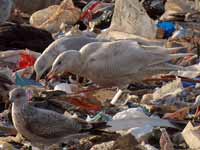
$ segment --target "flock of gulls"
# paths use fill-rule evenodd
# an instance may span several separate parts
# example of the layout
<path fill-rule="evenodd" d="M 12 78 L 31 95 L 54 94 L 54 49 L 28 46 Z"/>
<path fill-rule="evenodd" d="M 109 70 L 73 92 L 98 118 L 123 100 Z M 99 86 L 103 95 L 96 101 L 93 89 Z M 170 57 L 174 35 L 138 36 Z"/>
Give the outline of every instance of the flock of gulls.
<path fill-rule="evenodd" d="M 69 73 L 83 77 L 102 87 L 117 87 L 122 90 L 126 88 L 128 84 L 141 81 L 153 75 L 184 69 L 184 67 L 170 64 L 170 60 L 191 55 L 183 53 L 172 54 L 172 51 L 180 48 L 166 48 L 163 46 L 152 45 L 150 40 L 145 46 L 136 41 L 130 40 L 122 40 L 112 41 L 99 39 L 98 37 L 91 37 L 86 34 L 75 35 L 71 35 L 63 37 L 54 41 L 50 35 L 44 31 L 42 32 L 38 29 L 9 23 L 5 23 L 11 12 L 12 0 L 0 0 L 0 30 L 6 27 L 9 28 L 15 28 L 15 30 L 9 30 L 8 41 L 13 44 L 6 45 L 5 42 L 1 42 L 4 39 L 0 39 L 0 46 L 7 48 L 28 48 L 32 50 L 41 49 L 42 53 L 37 59 L 34 65 L 34 70 L 36 74 L 35 80 L 39 81 L 40 79 L 44 78 L 48 80 L 60 75 Z M 93 125 L 87 122 L 81 121 L 77 118 L 65 115 L 49 110 L 34 107 L 29 102 L 29 97 L 26 89 L 18 87 L 10 91 L 9 98 L 12 103 L 12 117 L 14 125 L 18 132 L 33 143 L 38 143 L 47 146 L 60 142 L 67 138 L 80 133 L 87 132 L 93 129 Z M 21 44 L 18 38 L 18 33 L 12 33 L 17 36 L 9 41 L 10 33 L 20 29 L 21 35 L 25 29 L 27 33 L 23 36 L 27 36 L 31 37 L 32 32 L 38 33 L 34 35 L 40 42 L 40 48 Z M 28 39 L 30 43 L 34 41 L 33 37 Z M 4 33 L 1 38 L 7 37 Z M 43 47 L 47 45 L 45 49 Z M 21 46 L 16 46 L 17 44 Z"/>

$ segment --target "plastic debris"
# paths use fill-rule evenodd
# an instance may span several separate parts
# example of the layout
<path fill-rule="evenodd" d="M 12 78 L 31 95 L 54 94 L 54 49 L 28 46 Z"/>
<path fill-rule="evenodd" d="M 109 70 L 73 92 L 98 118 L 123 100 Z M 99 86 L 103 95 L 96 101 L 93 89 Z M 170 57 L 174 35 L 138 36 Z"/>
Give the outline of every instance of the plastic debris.
<path fill-rule="evenodd" d="M 180 78 L 177 78 L 177 79 L 167 84 L 162 87 L 157 89 L 153 94 L 153 98 L 154 100 L 158 100 L 161 99 L 167 95 L 175 95 L 181 92 L 183 89 L 182 83 Z"/>
<path fill-rule="evenodd" d="M 175 26 L 175 24 L 171 22 L 159 22 L 157 25 L 158 29 L 160 29 L 164 30 L 164 38 L 168 38 L 171 37 L 176 29 Z"/>
<path fill-rule="evenodd" d="M 134 137 L 139 141 L 148 141 L 149 137 L 153 132 L 153 128 L 154 129 L 151 125 L 146 124 L 148 125 L 146 125 L 143 127 L 137 127 L 129 130 Z"/>
<path fill-rule="evenodd" d="M 163 118 L 165 119 L 178 120 L 182 120 L 186 119 L 187 116 L 189 112 L 189 108 L 183 108 L 173 113 L 166 113 Z"/>
<path fill-rule="evenodd" d="M 143 0 L 35 0 L 35 4 L 22 0 L 16 0 L 9 18 L 5 16 L 8 22 L 1 22 L 1 15 L 11 8 L 1 5 L 5 0 L 0 0 L 0 112 L 0 149 L 16 150 L 29 149 L 35 150 L 46 149 L 81 150 L 175 150 L 200 149 L 199 126 L 200 116 L 200 25 L 199 0 Z M 134 54 L 129 58 L 126 52 L 134 49 Z M 36 138 L 29 138 L 29 135 L 37 136 L 40 140 L 35 143 Z M 61 132 L 70 128 L 74 130 L 70 132 Z M 52 143 L 51 137 L 57 141 Z M 25 129 L 31 134 L 26 135 Z M 63 127 L 63 121 L 68 124 Z M 24 102 L 25 96 L 28 103 Z M 149 63 L 142 67 L 145 62 Z M 62 136 L 62 139 L 55 139 Z M 24 109 L 15 109 L 19 107 Z"/>
<path fill-rule="evenodd" d="M 101 121 L 106 122 L 112 120 L 112 117 L 108 115 L 103 112 L 99 112 L 97 115 L 92 118 L 89 116 L 88 115 L 86 121 L 90 122 L 94 122 Z"/>
<path fill-rule="evenodd" d="M 18 73 L 16 73 L 16 77 L 15 81 L 16 85 L 24 87 L 22 86 L 32 86 L 43 87 L 43 85 L 39 83 L 34 80 L 24 78 L 20 77 Z"/>
<path fill-rule="evenodd" d="M 96 105 L 96 104 L 89 103 L 86 101 L 82 101 L 85 99 L 83 98 L 75 98 L 77 97 L 68 99 L 68 102 L 82 109 L 89 111 L 93 111 L 97 112 L 101 110 L 102 109 L 101 106 Z M 85 100 L 87 100 L 86 98 Z"/>
<path fill-rule="evenodd" d="M 87 25 L 91 25 L 95 27 L 96 26 L 100 28 L 100 29 L 104 29 L 110 26 L 111 20 L 113 14 L 114 6 L 112 3 L 106 3 L 99 1 L 94 0 L 89 3 L 82 9 L 82 13 L 80 19 L 82 21 Z"/>
<path fill-rule="evenodd" d="M 111 142 L 108 142 L 100 144 L 95 145 L 89 150 L 103 150 L 101 149 L 105 150 L 109 150 L 113 147 L 114 141 L 109 141 Z"/>
<path fill-rule="evenodd" d="M 142 108 L 132 108 L 128 109 L 124 111 L 118 113 L 113 116 L 113 120 L 128 119 L 143 118 L 148 118 L 148 116 L 144 113 Z"/>
<path fill-rule="evenodd" d="M 29 67 L 33 65 L 37 57 L 38 58 L 40 55 L 40 53 L 35 52 L 28 50 L 10 50 L 6 51 L 0 52 L 0 67 L 7 67 L 14 71 Z"/>
<path fill-rule="evenodd" d="M 38 11 L 33 14 L 30 20 L 30 22 L 33 26 L 44 29 L 52 33 L 54 33 L 58 32 L 61 24 L 63 23 L 67 23 L 71 25 L 74 25 L 79 19 L 81 12 L 78 8 L 75 7 L 72 0 L 65 0 L 59 5 L 57 5 L 51 6 L 43 10 Z"/>
<path fill-rule="evenodd" d="M 104 33 L 102 33 L 101 38 L 104 37 L 102 38 L 109 39 L 107 38 L 114 39 L 123 39 L 119 36 L 121 35 L 121 37 L 124 33 L 128 33 L 132 35 L 133 35 L 132 39 L 136 39 L 140 37 L 141 36 L 143 37 L 152 39 L 155 38 L 156 34 L 156 28 L 154 22 L 147 14 L 145 10 L 142 6 L 142 5 L 139 1 L 125 0 L 124 1 L 120 0 L 121 1 L 116 1 L 115 6 L 114 13 L 112 19 L 111 25 L 109 28 L 108 32 Z M 119 35 L 117 35 L 116 36 L 115 31 L 119 31 Z M 127 40 L 127 36 L 125 36 L 126 38 Z M 145 27 L 144 25 L 145 23 Z"/>
<path fill-rule="evenodd" d="M 193 106 L 196 107 L 200 106 L 200 96 L 199 94 L 196 98 L 194 103 Z"/>
<path fill-rule="evenodd" d="M 64 83 L 60 83 L 62 84 L 57 84 L 54 88 L 54 90 L 65 91 L 63 92 L 69 93 L 73 93 L 72 90 L 72 85 L 70 84 Z"/>
<path fill-rule="evenodd" d="M 18 70 L 33 66 L 36 60 L 37 59 L 33 56 L 27 53 L 21 53 L 20 56 L 20 60 L 18 64 L 18 69 L 17 67 Z"/>
<path fill-rule="evenodd" d="M 111 104 L 114 105 L 122 94 L 123 91 L 120 89 L 119 89 L 116 94 L 111 101 Z"/>
<path fill-rule="evenodd" d="M 165 128 L 162 128 L 161 131 L 162 135 L 161 133 L 160 142 L 161 150 L 174 150 L 174 147 L 172 142 L 170 138 L 168 133 L 167 132 Z"/>
<path fill-rule="evenodd" d="M 159 127 L 166 126 L 174 128 L 177 128 L 171 124 L 171 123 L 166 120 L 161 119 L 157 118 L 151 118 L 146 115 L 143 111 L 142 108 L 132 108 L 118 113 L 114 116 L 112 121 L 108 121 L 108 125 L 112 126 L 109 129 L 114 131 L 119 130 L 123 130 L 138 127 L 143 127 L 147 124 L 153 127 Z"/>
<path fill-rule="evenodd" d="M 200 142 L 199 144 L 200 136 L 199 127 L 194 127 L 191 122 L 188 122 L 187 126 L 185 128 L 182 133 L 183 137 L 184 138 L 186 143 L 188 144 L 191 149 L 199 149 L 200 147 Z"/>

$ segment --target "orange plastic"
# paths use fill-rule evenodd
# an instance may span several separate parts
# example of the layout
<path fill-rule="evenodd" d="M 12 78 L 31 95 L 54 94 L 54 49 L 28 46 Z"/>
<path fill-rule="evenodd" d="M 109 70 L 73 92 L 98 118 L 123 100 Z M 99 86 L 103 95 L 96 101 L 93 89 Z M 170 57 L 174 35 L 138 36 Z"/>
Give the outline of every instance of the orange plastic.
<path fill-rule="evenodd" d="M 83 97 L 82 99 L 82 100 L 81 100 L 77 98 L 70 98 L 72 99 L 68 99 L 68 103 L 69 102 L 74 105 L 79 107 L 80 108 L 84 110 L 91 111 L 96 111 L 94 112 L 99 111 L 102 109 L 101 106 L 98 106 L 94 104 L 89 103 L 85 102 L 88 100 L 83 100 Z"/>

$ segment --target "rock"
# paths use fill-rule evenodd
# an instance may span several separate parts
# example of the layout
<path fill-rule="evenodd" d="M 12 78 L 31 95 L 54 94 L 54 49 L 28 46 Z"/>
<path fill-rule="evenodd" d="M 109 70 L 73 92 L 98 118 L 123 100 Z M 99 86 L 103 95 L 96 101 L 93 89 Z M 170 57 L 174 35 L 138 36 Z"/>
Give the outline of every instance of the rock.
<path fill-rule="evenodd" d="M 136 147 L 140 145 L 139 144 L 135 138 L 131 134 L 127 134 L 127 135 L 122 136 L 117 139 L 114 144 L 112 150 L 140 150 L 140 149 Z"/>
<path fill-rule="evenodd" d="M 132 34 L 148 38 L 155 38 L 156 35 L 156 31 L 154 23 L 147 14 L 141 3 L 137 0 L 119 0 L 115 2 L 115 8 L 112 20 L 111 25 L 108 32 L 108 34 L 110 34 L 109 32 L 118 31 L 120 32 Z M 144 25 L 145 23 L 145 27 Z"/>

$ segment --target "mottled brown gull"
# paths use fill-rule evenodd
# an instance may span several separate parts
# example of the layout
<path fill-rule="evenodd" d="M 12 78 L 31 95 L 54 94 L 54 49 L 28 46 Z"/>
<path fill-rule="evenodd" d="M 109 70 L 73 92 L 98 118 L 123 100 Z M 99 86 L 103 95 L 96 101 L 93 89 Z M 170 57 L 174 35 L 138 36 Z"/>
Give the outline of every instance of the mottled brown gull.
<path fill-rule="evenodd" d="M 78 119 L 79 118 L 73 118 L 53 111 L 45 109 L 37 108 L 32 105 L 28 102 L 29 97 L 25 89 L 21 88 L 16 88 L 9 92 L 10 100 L 13 102 L 12 107 L 12 116 L 13 122 L 15 127 L 18 132 L 32 143 L 37 145 L 40 144 L 47 146 L 60 143 L 64 141 L 68 138 L 81 132 L 88 131 L 95 126 L 93 126 L 93 125 Z M 105 125 L 100 123 L 101 125 Z"/>

